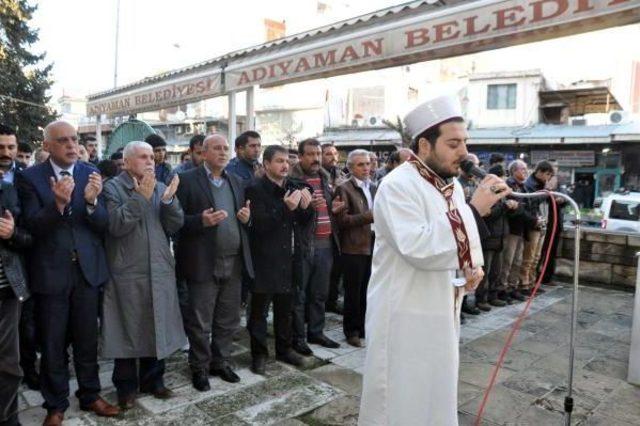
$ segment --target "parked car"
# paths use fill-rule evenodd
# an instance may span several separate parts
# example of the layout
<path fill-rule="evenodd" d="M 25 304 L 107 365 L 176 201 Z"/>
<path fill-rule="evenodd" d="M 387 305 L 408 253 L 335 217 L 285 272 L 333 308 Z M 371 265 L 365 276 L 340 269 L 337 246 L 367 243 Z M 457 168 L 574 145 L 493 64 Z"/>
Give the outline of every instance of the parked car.
<path fill-rule="evenodd" d="M 631 192 L 623 194 L 611 194 L 603 199 L 600 208 L 603 214 L 603 218 L 601 223 L 601 227 L 608 230 L 633 233 L 640 233 L 640 192 Z"/>

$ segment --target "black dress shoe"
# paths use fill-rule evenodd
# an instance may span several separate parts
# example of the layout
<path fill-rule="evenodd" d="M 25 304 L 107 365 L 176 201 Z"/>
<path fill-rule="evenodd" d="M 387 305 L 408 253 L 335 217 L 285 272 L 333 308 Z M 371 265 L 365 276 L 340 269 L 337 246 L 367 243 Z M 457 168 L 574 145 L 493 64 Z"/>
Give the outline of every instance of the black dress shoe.
<path fill-rule="evenodd" d="M 314 354 L 305 341 L 300 340 L 293 342 L 292 347 L 295 351 L 301 355 L 306 356 L 310 356 Z"/>
<path fill-rule="evenodd" d="M 491 311 L 491 307 L 488 303 L 484 302 L 478 302 L 480 303 L 476 303 L 476 307 L 481 311 L 487 312 Z"/>
<path fill-rule="evenodd" d="M 205 373 L 193 373 L 192 378 L 192 383 L 193 385 L 197 390 L 202 392 L 210 390 L 210 386 L 209 382 L 208 377 Z"/>
<path fill-rule="evenodd" d="M 140 393 L 150 394 L 154 396 L 155 398 L 160 399 L 168 399 L 174 396 L 173 392 L 167 388 L 163 385 L 154 388 L 148 387 L 140 387 Z"/>
<path fill-rule="evenodd" d="M 223 368 L 215 369 L 210 369 L 210 373 L 211 375 L 220 377 L 223 380 L 230 383 L 236 383 L 240 381 L 240 377 L 228 366 L 224 366 Z"/>
<path fill-rule="evenodd" d="M 347 338 L 347 343 L 352 346 L 355 347 L 361 348 L 365 346 L 364 345 L 362 342 L 362 341 L 359 336 L 351 336 Z"/>
<path fill-rule="evenodd" d="M 303 367 L 305 363 L 303 357 L 291 349 L 285 353 L 280 355 L 276 355 L 276 359 L 282 362 L 298 367 Z"/>
<path fill-rule="evenodd" d="M 312 337 L 308 337 L 307 341 L 308 343 L 317 344 L 324 347 L 329 348 L 339 348 L 340 344 L 330 339 L 326 336 L 324 334 L 320 334 L 322 335 Z"/>
<path fill-rule="evenodd" d="M 174 395 L 172 391 L 164 386 L 162 386 L 152 391 L 151 394 L 157 399 L 165 400 L 168 399 L 172 398 Z"/>
<path fill-rule="evenodd" d="M 517 301 L 522 302 L 526 300 L 526 299 L 527 298 L 518 291 L 516 290 L 510 293 L 510 299 L 513 300 Z"/>
<path fill-rule="evenodd" d="M 477 307 L 466 304 L 463 304 L 461 309 L 463 313 L 464 313 L 471 315 L 479 315 L 481 312 Z"/>
<path fill-rule="evenodd" d="M 254 374 L 265 375 L 266 358 L 264 357 L 254 357 L 252 360 L 251 370 Z"/>
<path fill-rule="evenodd" d="M 39 376 L 36 371 L 28 371 L 30 372 L 25 371 L 24 374 L 23 379 L 22 379 L 24 384 L 26 384 L 29 389 L 34 390 L 40 390 L 39 380 Z"/>
<path fill-rule="evenodd" d="M 492 306 L 499 307 L 503 307 L 507 305 L 508 303 L 507 301 L 501 300 L 497 298 L 493 298 L 495 299 L 491 299 L 488 303 Z"/>
<path fill-rule="evenodd" d="M 133 408 L 135 404 L 136 398 L 135 394 L 130 395 L 122 397 L 118 396 L 118 406 L 119 406 L 121 410 L 128 410 Z"/>
<path fill-rule="evenodd" d="M 335 303 L 327 303 L 325 306 L 325 310 L 328 312 L 332 312 L 341 315 L 343 315 L 343 308 L 337 302 Z"/>

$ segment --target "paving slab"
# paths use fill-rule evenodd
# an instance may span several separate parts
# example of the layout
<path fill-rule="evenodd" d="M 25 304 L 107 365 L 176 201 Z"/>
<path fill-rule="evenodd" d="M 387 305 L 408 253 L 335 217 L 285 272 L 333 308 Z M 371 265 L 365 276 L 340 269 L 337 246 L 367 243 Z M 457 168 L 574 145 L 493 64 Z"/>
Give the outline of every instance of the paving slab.
<path fill-rule="evenodd" d="M 610 377 L 622 380 L 626 380 L 628 372 L 628 363 L 624 363 L 613 359 L 597 358 L 592 360 L 584 366 L 584 369 Z"/>
<path fill-rule="evenodd" d="M 235 413 L 238 418 L 252 425 L 268 425 L 280 420 L 298 416 L 328 403 L 342 394 L 330 386 L 322 383 L 315 383 L 307 386 L 294 389 L 275 398 L 271 398 L 263 403 L 246 408 Z"/>
<path fill-rule="evenodd" d="M 488 385 L 490 377 L 495 367 L 492 363 L 479 363 L 471 362 L 469 363 L 460 363 L 459 380 L 484 388 Z M 499 383 L 507 379 L 515 373 L 515 372 L 503 367 L 499 372 L 495 383 Z"/>
<path fill-rule="evenodd" d="M 508 423 L 512 422 L 529 408 L 532 404 L 530 396 L 505 387 L 498 383 L 493 390 L 484 411 L 483 419 L 500 424 Z M 471 415 L 476 415 L 483 399 L 483 395 L 479 395 L 468 402 L 460 406 L 460 410 Z"/>
<path fill-rule="evenodd" d="M 152 414 L 160 414 L 182 406 L 193 404 L 209 398 L 238 390 L 242 388 L 265 380 L 264 376 L 254 374 L 247 369 L 235 370 L 242 380 L 238 383 L 231 383 L 225 382 L 217 378 L 209 378 L 211 390 L 204 392 L 199 392 L 190 384 L 173 390 L 175 396 L 165 400 L 157 399 L 152 396 L 147 396 L 138 399 L 137 403 Z"/>
<path fill-rule="evenodd" d="M 507 379 L 503 381 L 502 385 L 507 388 L 512 390 L 531 395 L 537 398 L 542 396 L 564 382 L 565 378 L 551 371 L 539 369 L 541 370 L 529 370 L 513 374 Z"/>
<path fill-rule="evenodd" d="M 636 425 L 640 425 L 640 388 L 629 384 L 624 383 L 596 408 L 596 412 L 600 415 L 610 417 L 619 421 L 627 422 Z"/>
<path fill-rule="evenodd" d="M 340 389 L 348 395 L 360 396 L 362 391 L 362 375 L 352 370 L 332 364 L 330 364 L 305 372 L 310 376 L 329 384 L 336 388 Z"/>
<path fill-rule="evenodd" d="M 302 418 L 310 424 L 357 426 L 358 416 L 360 402 L 360 398 L 356 396 L 345 396 L 337 398 L 325 405 L 319 408 L 312 413 Z"/>

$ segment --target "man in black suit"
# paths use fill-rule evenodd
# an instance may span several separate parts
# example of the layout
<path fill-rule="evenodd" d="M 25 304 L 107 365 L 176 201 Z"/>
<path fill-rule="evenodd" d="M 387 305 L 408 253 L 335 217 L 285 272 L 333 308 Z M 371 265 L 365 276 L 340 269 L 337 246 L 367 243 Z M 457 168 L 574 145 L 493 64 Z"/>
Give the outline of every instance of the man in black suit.
<path fill-rule="evenodd" d="M 294 283 L 301 283 L 301 259 L 310 248 L 314 211 L 311 205 L 311 187 L 301 180 L 288 179 L 289 166 L 287 150 L 281 146 L 271 145 L 266 148 L 263 157 L 266 175 L 255 180 L 245 191 L 252 210 L 251 245 L 255 271 L 255 280 L 252 286 L 250 314 L 248 325 L 251 338 L 252 370 L 258 374 L 264 374 L 267 355 L 267 307 L 272 299 L 274 308 L 274 324 L 276 339 L 276 359 L 290 364 L 299 366 L 304 364 L 303 358 L 292 349 L 292 315 Z"/>
<path fill-rule="evenodd" d="M 229 159 L 229 144 L 223 136 L 216 134 L 207 137 L 202 144 L 203 165 L 182 174 L 177 194 L 185 214 L 185 223 L 179 235 L 176 253 L 179 275 L 187 280 L 188 302 L 184 310 L 184 322 L 190 345 L 189 360 L 194 387 L 200 391 L 209 390 L 208 373 L 219 377 L 228 382 L 234 383 L 240 380 L 228 363 L 233 341 L 233 335 L 240 322 L 241 281 L 243 270 L 248 276 L 253 277 L 253 270 L 247 230 L 250 226 L 250 204 L 244 202 L 244 186 L 239 178 L 224 171 Z"/>
<path fill-rule="evenodd" d="M 26 300 L 30 300 L 23 263 L 21 249 L 28 247 L 32 240 L 30 234 L 19 228 L 16 223 L 19 213 L 18 198 L 13 186 L 5 182 L 0 182 L 0 335 L 0 425 L 18 425 L 18 393 L 22 375 L 19 361 L 20 357 L 18 334 L 19 330 L 20 310 Z"/>
<path fill-rule="evenodd" d="M 80 401 L 80 408 L 104 416 L 116 416 L 120 410 L 99 397 L 100 388 L 97 359 L 97 327 L 99 288 L 109 278 L 102 238 L 108 222 L 108 217 L 104 204 L 98 197 L 103 188 L 100 173 L 91 165 L 78 161 L 78 138 L 75 129 L 69 123 L 58 121 L 46 126 L 44 133 L 44 146 L 50 154 L 49 160 L 20 172 L 17 177 L 17 188 L 22 206 L 25 227 L 35 236 L 30 258 L 31 290 L 35 294 L 37 318 L 42 353 L 40 383 L 45 408 L 48 412 L 44 426 L 61 425 L 69 402 L 69 376 L 67 347 L 70 342 L 73 347 L 73 359 L 79 388 L 76 395 Z"/>
<path fill-rule="evenodd" d="M 36 367 L 37 353 L 36 327 L 34 313 L 34 298 L 28 298 L 21 305 L 19 338 L 20 342 L 20 362 L 23 372 L 23 381 L 30 389 L 39 390 L 39 379 Z M 15 178 L 15 174 L 26 168 L 26 165 L 16 160 L 21 147 L 25 143 L 19 143 L 13 129 L 5 125 L 0 124 L 0 172 L 2 175 L 2 180 L 8 184 L 13 185 Z"/>

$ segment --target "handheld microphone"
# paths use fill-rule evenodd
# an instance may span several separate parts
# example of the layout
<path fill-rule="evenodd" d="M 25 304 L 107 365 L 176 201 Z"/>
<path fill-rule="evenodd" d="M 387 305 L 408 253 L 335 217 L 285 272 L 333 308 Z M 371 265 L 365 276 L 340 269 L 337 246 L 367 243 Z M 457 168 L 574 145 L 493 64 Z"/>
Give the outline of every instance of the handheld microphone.
<path fill-rule="evenodd" d="M 475 165 L 471 160 L 465 159 L 460 163 L 460 167 L 463 172 L 468 175 L 471 175 L 480 179 L 484 179 L 487 175 L 487 172 L 481 168 Z"/>
<path fill-rule="evenodd" d="M 484 170 L 476 165 L 470 160 L 466 159 L 460 162 L 460 166 L 461 170 L 466 174 L 476 177 L 479 179 L 483 179 L 489 174 Z M 559 195 L 555 192 L 539 191 L 531 193 L 523 193 L 512 191 L 509 197 L 525 198 L 529 198 L 548 197 L 551 195 Z M 492 188 L 493 192 L 498 193 Z M 562 198 L 567 198 L 566 196 L 562 196 Z"/>
<path fill-rule="evenodd" d="M 467 175 L 473 176 L 481 180 L 485 178 L 489 174 L 484 170 L 476 165 L 470 160 L 466 159 L 460 162 L 460 166 L 461 170 Z M 491 192 L 497 193 L 502 192 L 493 186 L 491 188 Z"/>

